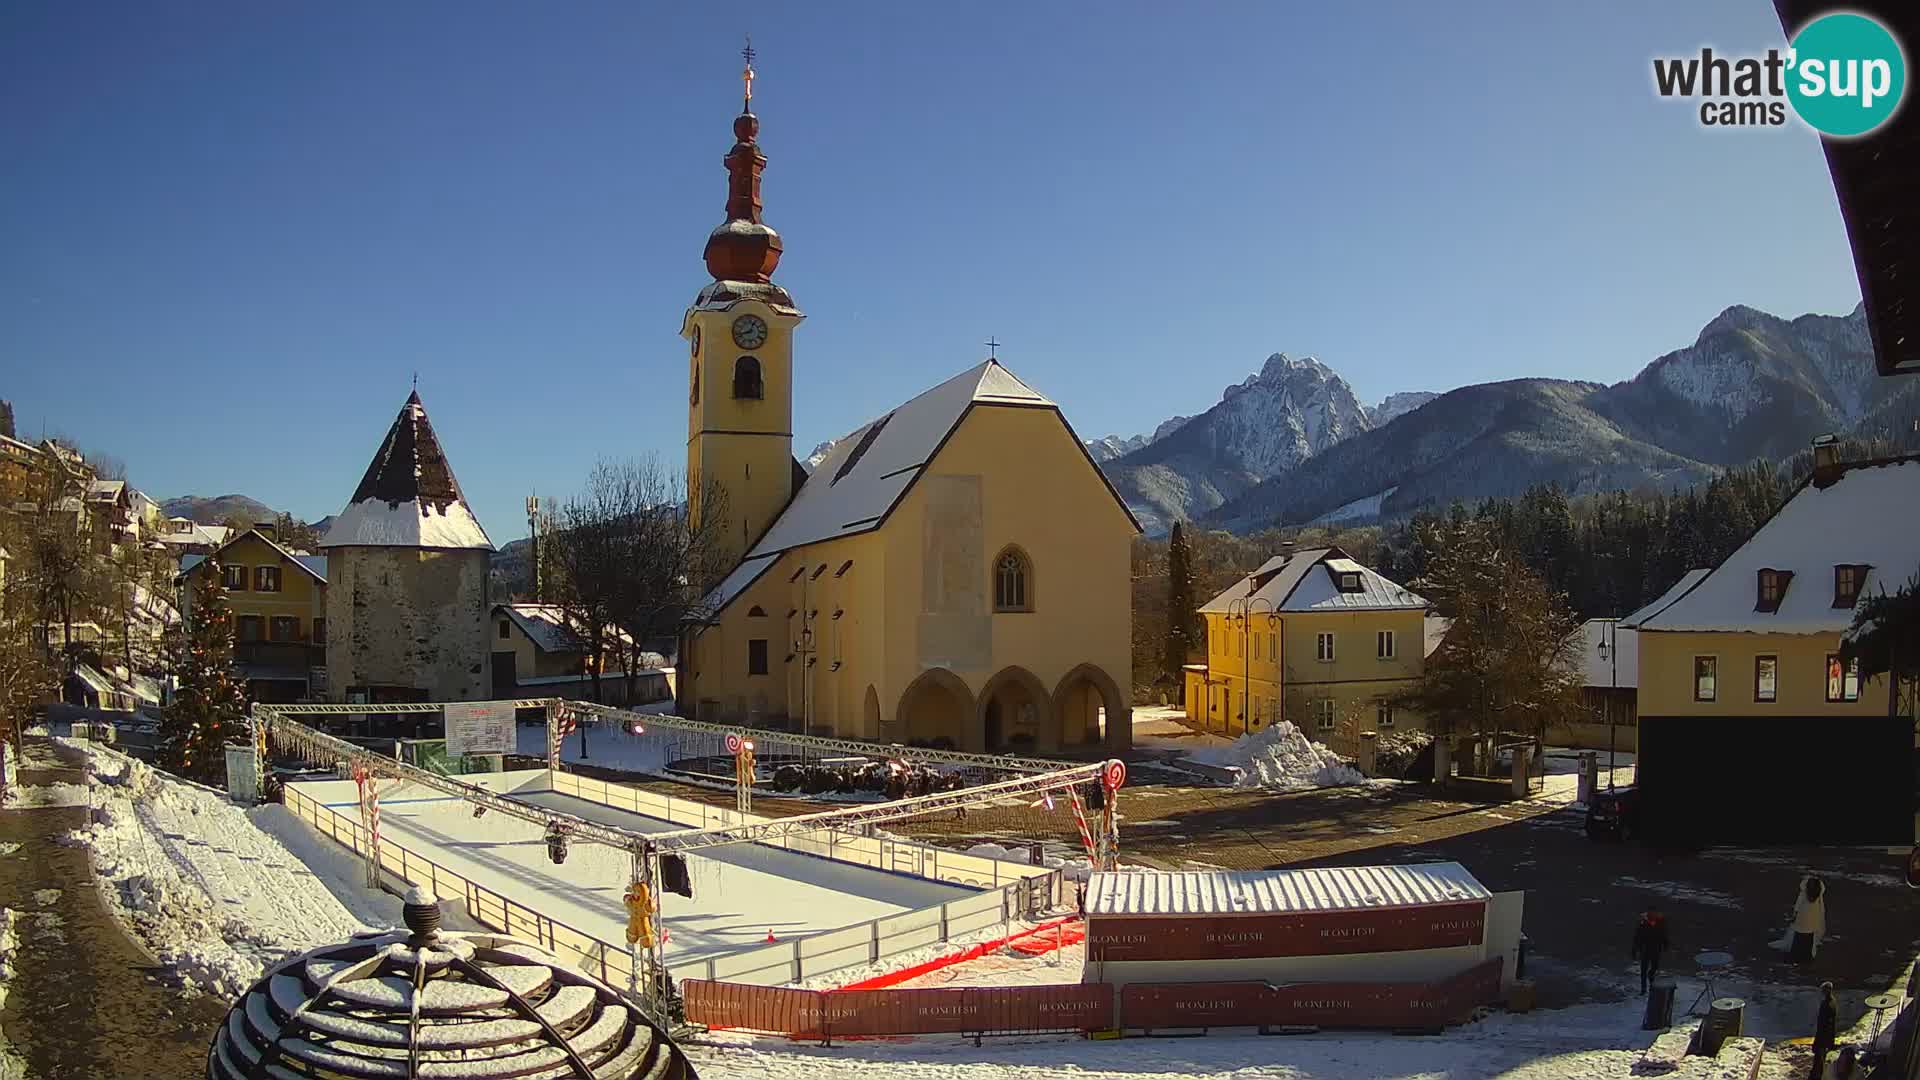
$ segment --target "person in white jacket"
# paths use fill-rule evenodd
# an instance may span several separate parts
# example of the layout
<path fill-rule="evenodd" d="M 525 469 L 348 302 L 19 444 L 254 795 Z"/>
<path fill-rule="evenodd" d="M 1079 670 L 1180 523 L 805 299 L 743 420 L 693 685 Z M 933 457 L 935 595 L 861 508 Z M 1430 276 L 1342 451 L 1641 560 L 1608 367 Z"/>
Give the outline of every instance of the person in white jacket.
<path fill-rule="evenodd" d="M 1796 901 L 1793 923 L 1791 927 L 1793 937 L 1790 958 L 1795 964 L 1804 964 L 1813 961 L 1826 930 L 1825 908 L 1826 900 L 1824 883 L 1817 876 L 1809 875 L 1803 879 L 1799 896 Z"/>

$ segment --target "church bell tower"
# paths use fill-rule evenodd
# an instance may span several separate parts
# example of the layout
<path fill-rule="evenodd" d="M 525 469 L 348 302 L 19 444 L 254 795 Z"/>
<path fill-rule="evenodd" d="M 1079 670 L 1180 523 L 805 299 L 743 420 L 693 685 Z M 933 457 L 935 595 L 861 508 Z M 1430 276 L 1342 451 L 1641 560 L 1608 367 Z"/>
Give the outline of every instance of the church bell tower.
<path fill-rule="evenodd" d="M 753 51 L 749 43 L 745 56 L 743 111 L 732 123 L 736 141 L 723 160 L 730 180 L 725 221 L 710 233 L 703 256 L 712 279 L 685 314 L 682 331 L 689 348 L 688 482 L 691 513 L 697 523 L 713 512 L 725 517 L 724 533 L 735 556 L 744 555 L 786 507 L 800 478 L 792 453 L 792 333 L 804 316 L 784 289 L 770 280 L 783 251 L 779 234 L 762 222 L 760 182 L 767 159 L 757 145 L 758 121 L 752 111 Z"/>

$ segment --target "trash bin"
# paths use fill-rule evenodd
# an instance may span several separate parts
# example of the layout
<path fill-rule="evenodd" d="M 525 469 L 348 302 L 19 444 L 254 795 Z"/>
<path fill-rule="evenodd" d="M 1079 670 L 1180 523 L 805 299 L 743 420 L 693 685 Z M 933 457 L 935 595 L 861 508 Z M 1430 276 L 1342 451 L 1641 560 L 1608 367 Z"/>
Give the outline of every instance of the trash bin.
<path fill-rule="evenodd" d="M 1516 952 L 1516 961 L 1514 979 L 1518 981 L 1526 978 L 1526 968 L 1529 946 L 1529 940 L 1526 934 L 1522 933 L 1519 937 Z"/>
<path fill-rule="evenodd" d="M 1643 1030 L 1665 1030 L 1671 1027 L 1676 993 L 1676 985 L 1672 980 L 1663 978 L 1654 980 L 1649 990 L 1643 1024 Z"/>
<path fill-rule="evenodd" d="M 1732 997 L 1723 997 L 1712 1000 L 1710 1011 L 1700 1027 L 1698 1054 L 1709 1056 L 1716 1055 L 1725 1040 L 1742 1034 L 1745 1002 L 1741 999 Z"/>

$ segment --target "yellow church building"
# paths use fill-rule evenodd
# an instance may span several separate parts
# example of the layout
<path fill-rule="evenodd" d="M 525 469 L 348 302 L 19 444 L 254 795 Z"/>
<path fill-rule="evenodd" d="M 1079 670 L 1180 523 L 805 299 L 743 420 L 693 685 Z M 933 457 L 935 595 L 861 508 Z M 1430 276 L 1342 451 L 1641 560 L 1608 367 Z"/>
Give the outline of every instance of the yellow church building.
<path fill-rule="evenodd" d="M 724 492 L 725 534 L 741 555 L 681 633 L 678 690 L 682 716 L 972 751 L 1050 752 L 1130 745 L 1130 549 L 1139 527 L 1055 404 L 993 359 L 973 365 L 840 439 L 809 476 L 792 455 L 793 333 L 805 315 L 772 276 L 782 252 L 780 237 L 761 220 L 760 177 L 766 161 L 758 146 L 749 67 L 747 105 L 735 120 L 726 221 L 710 234 L 704 258 L 711 278 L 682 320 L 689 353 L 688 484 L 697 521 L 702 490 Z"/>

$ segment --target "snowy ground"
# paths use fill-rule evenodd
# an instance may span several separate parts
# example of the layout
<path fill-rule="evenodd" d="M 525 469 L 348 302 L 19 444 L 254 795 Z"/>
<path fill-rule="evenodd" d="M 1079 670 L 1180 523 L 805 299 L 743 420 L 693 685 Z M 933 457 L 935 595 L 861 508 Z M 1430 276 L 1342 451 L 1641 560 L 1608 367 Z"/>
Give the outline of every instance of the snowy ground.
<path fill-rule="evenodd" d="M 1290 722 L 1280 721 L 1224 745 L 1201 747 L 1187 754 L 1188 759 L 1203 764 L 1236 770 L 1239 778 L 1235 786 L 1260 788 L 1276 791 L 1298 791 L 1322 787 L 1366 785 L 1368 779 L 1323 745 L 1313 742 Z"/>
<path fill-rule="evenodd" d="M 771 932 L 782 941 L 979 895 L 975 890 L 843 864 L 761 845 L 741 844 L 696 854 L 688 860 L 695 899 L 669 894 L 663 897 L 662 919 L 667 931 L 666 956 L 677 961 L 759 947 Z M 603 941 L 622 942 L 627 917 L 621 900 L 632 874 L 630 855 L 601 845 L 574 842 L 564 865 L 551 863 L 541 828 L 497 812 L 475 819 L 470 804 L 418 789 L 398 788 L 381 792 L 382 834 L 472 881 Z M 558 793 L 521 790 L 516 799 L 638 832 L 659 834 L 680 826 Z M 339 789 L 340 781 L 299 785 L 322 791 L 314 797 L 348 814 L 358 813 L 354 804 L 323 793 Z"/>
<path fill-rule="evenodd" d="M 1622 1001 L 1521 1014 L 1498 1012 L 1435 1036 L 1410 1037 L 1358 1032 L 1264 1037 L 1233 1028 L 1198 1039 L 1129 1038 L 1112 1042 L 1045 1036 L 990 1039 L 981 1048 L 953 1036 L 851 1040 L 832 1048 L 725 1032 L 694 1036 L 686 1049 L 703 1073 L 768 1080 L 851 1074 L 863 1068 L 884 1068 L 891 1080 L 1029 1080 L 1068 1075 L 1084 1080 L 1186 1076 L 1212 1080 L 1293 1080 L 1374 1077 L 1390 1080 L 1458 1080 L 1470 1077 L 1500 1077 L 1506 1080 L 1558 1080 L 1573 1077 L 1603 1080 L 1636 1076 L 1656 1033 L 1641 1031 L 1643 1000 L 1636 995 Z M 1056 953 L 1028 956 L 1006 949 L 900 983 L 906 989 L 1077 982 L 1084 947 L 1070 944 Z M 1748 996 L 1747 1035 L 1779 1039 L 1805 1027 L 1796 988 L 1763 987 L 1728 979 L 1717 989 L 1721 995 Z M 1766 1080 L 1796 1080 L 1806 1072 L 1805 1054 L 1776 1047 L 1766 1053 L 1759 1075 Z M 1700 1080 L 1719 1076 L 1706 1058 L 1688 1058 L 1681 1070 L 1664 1074 L 1677 1080 Z M 1667 1041 L 1690 1035 L 1700 1021 L 1680 1016 Z M 1871 1031 L 1865 1019 L 1840 1041 L 1864 1043 Z M 1684 986 L 1675 1011 L 1685 1010 L 1693 997 Z M 842 972 L 865 979 L 882 971 Z M 915 956 L 902 961 L 919 964 L 934 957 Z"/>
<path fill-rule="evenodd" d="M 1517 1015 L 1499 1014 L 1430 1038 L 1354 1033 L 1262 1037 L 1251 1034 L 1216 1034 L 1194 1039 L 1132 1038 L 1108 1041 L 1055 1037 L 992 1039 L 978 1047 L 957 1038 L 862 1040 L 827 1048 L 723 1033 L 700 1036 L 685 1047 L 701 1074 L 751 1080 L 782 1080 L 855 1074 L 864 1069 L 883 1068 L 889 1080 L 1024 1080 L 1068 1076 L 1081 1080 L 1147 1080 L 1185 1076 L 1201 1080 L 1347 1080 L 1364 1077 L 1385 1080 L 1436 1080 L 1495 1076 L 1513 1080 L 1611 1079 L 1631 1077 L 1652 1037 L 1639 1030 L 1639 1011 L 1635 1005 L 1604 1005 Z M 1680 1080 L 1704 1075 L 1704 1058 L 1686 1071 L 1666 1074 Z"/>
<path fill-rule="evenodd" d="M 253 825 L 245 812 L 212 790 L 168 777 L 135 760 L 82 741 L 60 740 L 88 755 L 91 824 L 71 834 L 73 842 L 87 847 L 109 905 L 156 957 L 186 985 L 232 997 L 258 978 L 264 966 L 293 951 L 344 941 L 363 923 L 338 902 L 310 868 Z"/>

